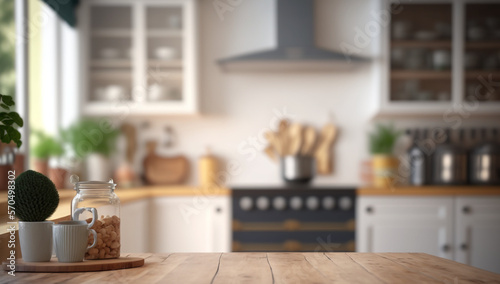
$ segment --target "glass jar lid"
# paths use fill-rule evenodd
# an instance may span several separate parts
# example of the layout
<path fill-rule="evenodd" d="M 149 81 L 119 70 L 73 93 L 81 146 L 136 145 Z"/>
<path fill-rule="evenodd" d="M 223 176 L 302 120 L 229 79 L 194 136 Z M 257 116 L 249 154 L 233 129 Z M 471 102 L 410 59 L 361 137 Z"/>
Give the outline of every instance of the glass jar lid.
<path fill-rule="evenodd" d="M 95 190 L 109 189 L 114 190 L 116 186 L 112 178 L 108 182 L 98 181 L 79 181 L 79 177 L 76 175 L 72 175 L 70 178 L 71 183 L 74 185 L 74 189 L 77 191 L 81 189 L 97 189 Z"/>

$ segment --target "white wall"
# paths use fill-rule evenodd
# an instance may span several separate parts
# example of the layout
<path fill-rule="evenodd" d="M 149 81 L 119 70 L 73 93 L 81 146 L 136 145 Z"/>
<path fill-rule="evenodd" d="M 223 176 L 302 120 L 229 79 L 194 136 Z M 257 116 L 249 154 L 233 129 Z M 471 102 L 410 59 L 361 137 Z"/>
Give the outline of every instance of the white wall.
<path fill-rule="evenodd" d="M 241 172 L 230 177 L 229 185 L 276 185 L 281 183 L 278 165 L 274 164 L 260 151 L 248 144 L 251 138 L 259 139 L 259 135 L 277 122 L 275 111 L 286 110 L 295 120 L 320 127 L 329 120 L 330 115 L 341 130 L 335 146 L 335 173 L 330 176 L 316 178 L 315 184 L 358 185 L 358 167 L 360 160 L 366 157 L 366 129 L 370 116 L 370 109 L 377 94 L 374 84 L 374 63 L 366 64 L 352 71 L 343 72 L 254 74 L 242 73 L 223 73 L 215 63 L 217 59 L 243 52 L 269 48 L 275 45 L 275 15 L 274 0 L 243 0 L 242 4 L 224 15 L 222 21 L 214 9 L 211 1 L 200 1 L 200 87 L 201 117 L 161 117 L 149 119 L 150 127 L 139 134 L 140 145 L 150 139 L 158 138 L 164 126 L 172 126 L 177 134 L 177 147 L 169 149 L 159 149 L 160 153 L 172 155 L 178 153 L 187 155 L 192 162 L 191 183 L 197 184 L 197 160 L 203 153 L 206 146 L 210 146 L 219 157 L 236 162 L 241 168 Z M 317 41 L 322 47 L 339 50 L 338 44 L 343 41 L 353 44 L 354 28 L 358 25 L 362 30 L 367 21 L 371 20 L 370 12 L 377 9 L 375 1 L 359 0 L 355 1 L 318 1 L 316 9 Z M 362 54 L 374 57 L 376 43 L 372 42 L 362 49 Z M 141 125 L 147 119 L 130 119 L 131 124 Z M 260 137 L 257 149 L 263 148 L 264 140 Z M 137 161 L 138 169 L 142 163 L 142 159 Z M 256 157 L 251 156 L 253 151 L 257 153 Z"/>

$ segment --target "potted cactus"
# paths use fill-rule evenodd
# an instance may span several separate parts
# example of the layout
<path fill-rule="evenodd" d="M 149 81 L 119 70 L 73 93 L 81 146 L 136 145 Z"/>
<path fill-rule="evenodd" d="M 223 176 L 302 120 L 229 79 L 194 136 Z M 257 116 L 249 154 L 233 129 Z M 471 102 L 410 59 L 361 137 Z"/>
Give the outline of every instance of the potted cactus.
<path fill-rule="evenodd" d="M 52 230 L 53 222 L 45 220 L 54 213 L 59 203 L 59 194 L 53 182 L 48 178 L 42 174 L 31 170 L 28 170 L 17 177 L 15 181 L 14 197 L 15 205 L 15 214 L 19 220 L 19 236 L 22 256 L 24 261 L 33 262 L 50 261 L 52 254 L 52 247 L 53 243 L 52 236 Z"/>

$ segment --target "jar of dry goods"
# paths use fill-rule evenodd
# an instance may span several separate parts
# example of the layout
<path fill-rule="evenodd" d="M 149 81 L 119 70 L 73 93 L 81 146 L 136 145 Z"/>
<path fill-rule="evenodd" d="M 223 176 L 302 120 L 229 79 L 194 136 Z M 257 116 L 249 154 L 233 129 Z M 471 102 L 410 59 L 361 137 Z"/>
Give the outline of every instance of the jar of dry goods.
<path fill-rule="evenodd" d="M 77 176 L 72 176 L 71 180 L 77 195 L 73 199 L 71 209 L 73 220 L 85 220 L 90 224 L 93 214 L 97 214 L 98 217 L 91 229 L 95 230 L 97 234 L 97 242 L 94 248 L 89 249 L 85 255 L 85 260 L 119 258 L 121 245 L 120 240 L 120 201 L 114 190 L 116 185 L 111 178 L 108 182 L 92 181 L 79 181 Z M 90 235 L 88 241 L 90 246 L 94 240 Z"/>

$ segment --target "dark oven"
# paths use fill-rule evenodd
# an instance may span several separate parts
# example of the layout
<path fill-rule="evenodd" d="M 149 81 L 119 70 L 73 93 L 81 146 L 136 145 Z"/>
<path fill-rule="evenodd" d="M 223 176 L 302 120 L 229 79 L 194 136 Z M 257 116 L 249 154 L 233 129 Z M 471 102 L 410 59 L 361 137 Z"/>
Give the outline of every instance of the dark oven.
<path fill-rule="evenodd" d="M 232 251 L 237 252 L 271 251 L 334 252 L 355 252 L 355 220 L 356 192 L 354 188 L 326 188 L 294 187 L 292 188 L 233 188 L 232 193 L 232 236 L 233 240 Z"/>

